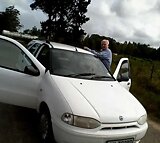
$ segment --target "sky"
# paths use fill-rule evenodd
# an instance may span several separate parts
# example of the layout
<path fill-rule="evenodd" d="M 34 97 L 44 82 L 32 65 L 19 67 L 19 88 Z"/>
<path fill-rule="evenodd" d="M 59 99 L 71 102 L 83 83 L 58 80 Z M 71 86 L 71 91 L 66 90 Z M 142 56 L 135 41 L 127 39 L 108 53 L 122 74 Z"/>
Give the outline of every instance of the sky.
<path fill-rule="evenodd" d="M 82 27 L 88 35 L 94 34 L 98 34 L 102 36 L 110 37 L 114 39 L 118 42 L 123 42 L 127 41 L 139 43 L 144 44 L 149 44 L 153 48 L 160 48 L 160 1 L 158 0 L 92 0 L 88 7 L 88 11 L 85 15 L 91 19 L 86 23 Z M 13 5 L 20 11 L 20 23 L 24 26 L 22 30 L 25 29 L 30 29 L 34 26 L 40 28 L 40 21 L 45 21 L 47 17 L 41 10 L 37 10 L 31 11 L 30 5 L 34 0 L 0 0 L 0 11 L 4 11 L 6 7 Z"/>

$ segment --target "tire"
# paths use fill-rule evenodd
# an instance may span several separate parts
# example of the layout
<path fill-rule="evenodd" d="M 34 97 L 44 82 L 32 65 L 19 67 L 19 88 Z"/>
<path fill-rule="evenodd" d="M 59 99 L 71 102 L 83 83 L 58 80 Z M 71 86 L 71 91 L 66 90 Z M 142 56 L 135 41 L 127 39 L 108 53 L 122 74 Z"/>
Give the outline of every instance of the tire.
<path fill-rule="evenodd" d="M 56 143 L 54 139 L 52 127 L 51 118 L 50 114 L 48 109 L 43 109 L 40 111 L 39 118 L 39 129 L 42 142 L 43 143 Z"/>

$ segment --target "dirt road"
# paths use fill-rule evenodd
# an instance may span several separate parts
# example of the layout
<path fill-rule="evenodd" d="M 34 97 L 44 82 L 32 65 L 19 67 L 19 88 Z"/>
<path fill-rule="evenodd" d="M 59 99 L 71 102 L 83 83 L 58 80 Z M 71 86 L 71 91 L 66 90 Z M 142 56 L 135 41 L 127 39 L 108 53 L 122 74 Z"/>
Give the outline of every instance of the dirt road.
<path fill-rule="evenodd" d="M 37 116 L 36 111 L 30 109 L 18 107 L 16 106 L 8 105 L 0 103 L 0 143 L 38 143 L 40 142 L 38 134 L 37 123 Z M 150 120 L 148 121 L 149 125 L 149 130 L 148 130 L 146 135 L 141 142 L 142 143 L 160 143 L 160 125 Z"/>
<path fill-rule="evenodd" d="M 153 121 L 149 120 L 148 121 L 149 127 L 147 132 L 145 136 L 142 140 L 141 143 L 160 143 L 160 124 L 157 123 Z"/>
<path fill-rule="evenodd" d="M 37 127 L 37 116 L 36 111 L 27 108 L 23 108 L 15 106 L 3 104 L 0 103 L 0 143 L 38 143 L 40 142 L 39 139 Z"/>

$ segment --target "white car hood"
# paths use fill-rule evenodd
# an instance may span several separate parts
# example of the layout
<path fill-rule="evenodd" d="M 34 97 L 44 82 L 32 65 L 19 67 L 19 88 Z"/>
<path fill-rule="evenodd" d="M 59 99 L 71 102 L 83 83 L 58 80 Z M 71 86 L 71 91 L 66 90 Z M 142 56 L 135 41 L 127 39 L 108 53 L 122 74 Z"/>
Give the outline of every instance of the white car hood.
<path fill-rule="evenodd" d="M 135 97 L 125 89 L 116 81 L 99 81 L 89 80 L 70 78 L 54 76 L 55 80 L 64 96 L 69 104 L 72 110 L 73 114 L 82 115 L 86 116 L 95 118 L 99 120 L 103 123 L 113 123 L 126 122 L 130 122 L 137 121 L 140 117 L 146 113 L 145 109 L 143 107 Z M 122 116 L 123 120 L 119 120 Z M 93 116 L 94 113 L 94 117 Z"/>

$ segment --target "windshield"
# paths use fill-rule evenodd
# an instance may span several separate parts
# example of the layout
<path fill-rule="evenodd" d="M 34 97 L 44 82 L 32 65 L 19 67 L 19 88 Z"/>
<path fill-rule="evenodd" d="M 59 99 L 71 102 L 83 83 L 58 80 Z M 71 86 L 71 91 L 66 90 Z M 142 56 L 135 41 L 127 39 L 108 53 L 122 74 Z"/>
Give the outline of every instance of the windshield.
<path fill-rule="evenodd" d="M 106 68 L 100 60 L 92 55 L 78 52 L 74 51 L 62 50 L 56 49 L 52 49 L 51 52 L 51 65 L 50 70 L 51 74 L 63 76 L 70 77 L 87 79 L 98 80 L 114 80 L 114 79 L 110 74 Z"/>

